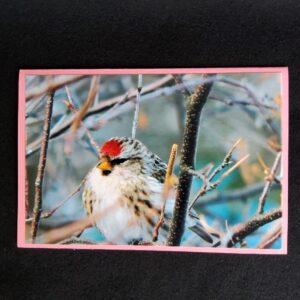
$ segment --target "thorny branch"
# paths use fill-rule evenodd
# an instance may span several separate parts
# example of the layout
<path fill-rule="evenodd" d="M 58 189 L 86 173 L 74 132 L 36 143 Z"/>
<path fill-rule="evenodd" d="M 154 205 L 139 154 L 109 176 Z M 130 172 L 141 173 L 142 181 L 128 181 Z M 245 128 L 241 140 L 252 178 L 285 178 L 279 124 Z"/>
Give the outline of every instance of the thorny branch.
<path fill-rule="evenodd" d="M 208 180 L 211 181 L 214 179 L 217 174 L 218 174 L 226 167 L 231 163 L 231 159 L 233 152 L 241 141 L 241 139 L 238 139 L 236 143 L 232 146 L 224 158 L 222 163 L 216 168 L 215 169 L 209 177 Z"/>
<path fill-rule="evenodd" d="M 247 155 L 238 161 L 227 171 L 220 176 L 219 179 L 213 182 L 212 181 L 218 174 L 232 163 L 231 159 L 233 152 L 241 141 L 241 139 L 239 139 L 230 149 L 223 159 L 222 163 L 213 170 L 210 175 L 208 175 L 209 171 L 209 169 L 205 174 L 198 171 L 190 170 L 189 169 L 189 173 L 200 178 L 201 179 L 203 183 L 201 188 L 194 198 L 189 206 L 189 211 L 192 209 L 198 199 L 204 195 L 209 191 L 210 191 L 214 189 L 220 184 L 223 179 L 234 171 L 244 160 L 248 158 L 248 155 Z"/>
<path fill-rule="evenodd" d="M 210 185 L 211 190 L 212 189 L 215 189 L 221 182 L 225 177 L 226 177 L 232 172 L 236 169 L 247 159 L 248 159 L 249 155 L 247 155 L 245 156 L 236 163 L 229 169 L 220 176 L 220 178 Z"/>
<path fill-rule="evenodd" d="M 277 155 L 272 168 L 269 175 L 266 178 L 266 183 L 265 185 L 262 193 L 259 200 L 258 210 L 257 212 L 258 214 L 262 214 L 263 212 L 266 199 L 276 175 L 277 169 L 278 169 L 281 157 L 281 153 L 280 151 Z"/>
<path fill-rule="evenodd" d="M 282 217 L 282 212 L 281 208 L 276 208 L 278 209 L 273 209 L 269 211 L 264 214 L 258 214 L 250 219 L 246 224 L 241 224 L 230 230 L 234 232 L 233 233 L 231 237 L 227 243 L 227 247 L 231 247 L 235 244 L 239 242 L 242 242 L 244 238 L 251 234 L 259 228 L 266 224 L 271 222 Z"/>
<path fill-rule="evenodd" d="M 39 223 L 42 210 L 42 200 L 43 184 L 44 172 L 46 164 L 47 153 L 49 137 L 51 122 L 53 102 L 55 91 L 50 91 L 48 95 L 45 111 L 45 118 L 43 130 L 43 134 L 41 146 L 40 156 L 37 175 L 35 183 L 35 196 L 34 200 L 33 219 L 31 229 L 31 240 L 34 244 L 36 237 Z"/>
<path fill-rule="evenodd" d="M 181 153 L 180 166 L 179 183 L 177 189 L 174 210 L 167 241 L 167 244 L 171 246 L 180 245 L 181 239 L 183 234 L 190 191 L 192 180 L 192 175 L 188 172 L 187 168 L 190 169 L 194 167 L 194 161 L 196 150 L 200 117 L 203 108 L 206 102 L 213 83 L 211 82 L 197 86 L 194 92 L 187 100 L 187 105 L 186 118 L 184 132 L 184 138 Z"/>

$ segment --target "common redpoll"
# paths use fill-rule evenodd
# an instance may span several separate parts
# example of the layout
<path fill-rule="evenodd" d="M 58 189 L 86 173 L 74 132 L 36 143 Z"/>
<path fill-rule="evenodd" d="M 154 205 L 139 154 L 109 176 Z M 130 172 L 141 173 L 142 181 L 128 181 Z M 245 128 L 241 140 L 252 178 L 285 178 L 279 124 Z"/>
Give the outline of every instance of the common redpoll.
<path fill-rule="evenodd" d="M 142 143 L 135 139 L 125 137 L 121 138 L 115 137 L 105 142 L 100 150 L 100 161 L 91 171 L 87 176 L 84 188 L 83 197 L 84 207 L 88 214 L 92 214 L 95 218 L 95 224 L 108 241 L 115 244 L 136 244 L 142 241 L 152 241 L 153 231 L 160 217 L 163 198 L 162 193 L 165 177 L 166 169 L 166 165 L 158 156 L 154 154 Z M 166 239 L 168 223 L 172 214 L 173 206 L 174 202 L 167 201 L 165 216 L 165 222 L 162 226 L 159 233 L 158 241 L 163 243 Z M 197 220 L 190 220 L 187 225 L 209 243 L 213 242 L 211 237 Z"/>

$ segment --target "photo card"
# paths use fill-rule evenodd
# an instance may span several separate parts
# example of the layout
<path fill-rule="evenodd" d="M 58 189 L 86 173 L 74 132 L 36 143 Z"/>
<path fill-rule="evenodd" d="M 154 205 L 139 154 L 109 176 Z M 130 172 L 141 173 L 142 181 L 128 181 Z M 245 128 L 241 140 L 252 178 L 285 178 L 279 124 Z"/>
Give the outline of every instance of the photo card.
<path fill-rule="evenodd" d="M 101 69 L 19 70 L 18 172 L 18 247 L 33 248 L 134 250 L 253 254 L 287 254 L 288 194 L 288 69 L 284 67 L 268 68 Z"/>

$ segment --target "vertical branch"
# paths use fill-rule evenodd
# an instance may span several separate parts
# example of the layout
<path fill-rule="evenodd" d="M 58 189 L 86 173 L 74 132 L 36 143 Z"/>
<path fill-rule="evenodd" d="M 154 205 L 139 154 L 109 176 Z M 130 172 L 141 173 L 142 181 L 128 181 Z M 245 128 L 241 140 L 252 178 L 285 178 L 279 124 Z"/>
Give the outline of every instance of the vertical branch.
<path fill-rule="evenodd" d="M 48 94 L 48 97 L 45 110 L 45 116 L 41 146 L 39 162 L 37 175 L 35 183 L 35 196 L 34 200 L 33 219 L 31 229 L 31 240 L 34 244 L 36 237 L 39 223 L 42 210 L 42 191 L 44 175 L 44 172 L 46 164 L 48 144 L 49 138 L 51 121 L 52 115 L 53 101 L 55 92 L 51 90 Z"/>
<path fill-rule="evenodd" d="M 183 236 L 186 215 L 192 180 L 192 176 L 189 172 L 189 169 L 194 169 L 194 161 L 196 150 L 200 117 L 203 108 L 206 102 L 213 83 L 209 82 L 197 87 L 192 95 L 187 100 L 187 107 L 185 124 L 183 142 L 181 153 L 180 167 L 179 182 L 177 190 L 173 216 L 167 240 L 167 244 L 173 246 L 180 245 L 182 234 Z"/>
<path fill-rule="evenodd" d="M 135 110 L 133 123 L 132 130 L 132 138 L 135 139 L 136 133 L 137 128 L 138 124 L 139 107 L 140 101 L 140 96 L 142 88 L 142 74 L 139 74 L 138 77 L 138 84 L 136 100 L 135 106 Z"/>
<path fill-rule="evenodd" d="M 28 178 L 27 170 L 27 166 L 26 165 L 25 174 L 25 217 L 26 219 L 28 215 L 29 203 L 29 198 L 28 200 L 29 194 Z"/>
<path fill-rule="evenodd" d="M 277 170 L 279 166 L 279 164 L 281 157 L 281 152 L 279 152 L 276 157 L 272 168 L 269 175 L 266 178 L 266 183 L 265 185 L 262 193 L 259 200 L 258 210 L 257 212 L 258 214 L 262 214 L 264 210 L 264 208 L 265 202 L 272 185 L 274 180 L 275 180 Z"/>
<path fill-rule="evenodd" d="M 165 177 L 164 186 L 162 194 L 162 198 L 163 202 L 161 210 L 160 218 L 158 222 L 154 228 L 153 233 L 152 240 L 153 242 L 157 241 L 159 232 L 159 229 L 164 222 L 164 216 L 165 212 L 166 202 L 168 198 L 170 190 L 171 189 L 173 185 L 172 180 L 174 166 L 177 152 L 178 145 L 177 144 L 173 144 L 171 150 L 168 163 Z"/>

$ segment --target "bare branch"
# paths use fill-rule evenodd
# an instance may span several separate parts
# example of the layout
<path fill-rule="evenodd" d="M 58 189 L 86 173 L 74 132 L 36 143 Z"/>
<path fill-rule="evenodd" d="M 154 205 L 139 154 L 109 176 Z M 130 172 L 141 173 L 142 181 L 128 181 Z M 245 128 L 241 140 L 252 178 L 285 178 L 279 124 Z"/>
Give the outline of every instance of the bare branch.
<path fill-rule="evenodd" d="M 177 74 L 175 74 L 171 75 L 173 76 L 174 80 L 178 87 L 180 87 L 180 90 L 183 96 L 186 98 L 191 96 L 191 92 L 189 90 L 185 85 L 183 82 L 182 77 L 181 75 Z"/>
<path fill-rule="evenodd" d="M 46 164 L 49 136 L 51 123 L 53 103 L 54 95 L 55 91 L 51 91 L 48 96 L 45 111 L 45 118 L 43 130 L 43 134 L 41 146 L 40 156 L 37 175 L 35 183 L 35 196 L 34 200 L 33 219 L 31 229 L 31 239 L 34 244 L 36 237 L 39 223 L 42 210 L 42 198 L 43 184 L 44 172 Z"/>
<path fill-rule="evenodd" d="M 71 131 L 76 132 L 79 127 L 80 127 L 82 119 L 83 119 L 90 107 L 92 107 L 92 105 L 94 101 L 99 88 L 98 82 L 99 78 L 99 76 L 94 76 L 91 81 L 90 86 L 89 92 L 86 100 L 80 109 L 75 116 L 74 120 L 71 127 Z"/>
<path fill-rule="evenodd" d="M 252 197 L 260 193 L 264 187 L 265 183 L 264 182 L 260 182 L 255 184 L 231 191 L 226 192 L 224 191 L 217 191 L 217 190 L 206 195 L 202 200 L 203 201 L 199 201 L 195 204 L 195 208 L 203 208 L 204 206 L 219 203 L 219 204 L 226 203 L 227 203 L 231 201 L 241 201 L 248 198 Z M 274 182 L 273 188 L 280 189 L 280 185 L 275 183 Z"/>
<path fill-rule="evenodd" d="M 66 85 L 71 84 L 80 80 L 88 77 L 88 75 L 80 75 L 80 76 L 69 78 L 71 79 L 65 79 L 51 84 L 46 87 L 28 94 L 26 97 L 26 101 L 30 101 L 31 100 L 39 97 L 45 94 L 51 93 L 65 86 Z"/>
<path fill-rule="evenodd" d="M 140 96 L 142 88 L 142 76 L 140 73 L 138 76 L 138 85 L 136 99 L 135 104 L 135 108 L 133 124 L 132 129 L 132 138 L 135 139 L 137 127 L 138 125 L 139 110 L 140 100 Z"/>
<path fill-rule="evenodd" d="M 265 111 L 258 99 L 257 99 L 255 95 L 251 90 L 251 89 L 246 86 L 242 85 L 237 82 L 229 79 L 223 78 L 220 79 L 218 79 L 218 82 L 220 82 L 234 86 L 243 90 L 247 93 L 250 98 L 255 106 L 257 106 L 259 110 L 264 118 L 270 129 L 278 136 L 279 136 L 279 134 L 276 128 L 275 128 L 271 118 L 268 116 L 267 116 Z"/>
<path fill-rule="evenodd" d="M 28 215 L 29 203 L 29 191 L 28 180 L 27 167 L 25 170 L 25 219 Z"/>
<path fill-rule="evenodd" d="M 211 175 L 207 178 L 207 174 L 202 174 L 198 171 L 189 170 L 189 173 L 200 178 L 201 179 L 203 183 L 201 188 L 189 205 L 189 211 L 192 209 L 198 199 L 204 195 L 209 191 L 213 190 L 214 189 L 220 184 L 222 180 L 236 169 L 244 160 L 248 158 L 248 156 L 246 156 L 237 162 L 236 162 L 234 166 L 232 167 L 226 172 L 221 175 L 219 179 L 212 183 L 212 181 L 216 176 L 218 174 L 226 167 L 231 163 L 231 159 L 233 151 L 235 150 L 239 143 L 240 143 L 241 139 L 239 139 L 230 149 L 224 158 L 222 163 L 216 168 L 212 171 Z"/>
<path fill-rule="evenodd" d="M 85 115 L 90 107 L 91 107 L 95 99 L 98 89 L 98 80 L 99 76 L 93 76 L 90 85 L 90 89 L 86 100 L 80 109 L 75 113 L 75 117 L 73 122 L 71 126 L 69 134 L 65 137 L 66 141 L 65 146 L 65 153 L 68 154 L 72 151 L 72 145 L 74 141 L 76 134 L 77 131 L 82 124 L 82 120 Z M 85 131 L 92 142 L 93 142 L 92 145 L 94 145 L 94 141 L 92 137 L 86 128 L 85 127 Z M 96 148 L 98 151 L 98 146 L 96 143 Z M 72 102 L 70 102 L 70 105 L 72 105 Z"/>
<path fill-rule="evenodd" d="M 230 106 L 235 105 L 250 106 L 254 106 L 258 107 L 260 106 L 267 109 L 276 109 L 272 106 L 267 104 L 261 103 L 261 102 L 257 100 L 257 102 L 253 103 L 253 101 L 251 102 L 247 99 L 231 99 L 219 97 L 215 95 L 210 95 L 209 99 L 210 98 L 212 100 L 218 101 L 226 104 Z"/>
<path fill-rule="evenodd" d="M 83 129 L 89 140 L 91 145 L 93 146 L 96 153 L 98 154 L 99 152 L 99 146 L 88 129 L 80 119 L 80 125 Z M 70 93 L 67 87 L 66 88 L 67 94 L 68 96 L 68 100 L 65 101 L 65 103 L 68 109 L 78 116 L 80 112 L 74 106 L 74 104 Z M 94 83 L 91 83 L 91 89 L 97 89 L 94 85 Z M 88 96 L 87 100 L 88 100 L 90 96 Z M 92 92 L 90 89 L 90 93 L 92 93 Z M 83 106 L 81 110 L 85 107 Z M 66 142 L 70 142 L 70 140 L 69 140 Z M 70 149 L 66 149 L 67 151 Z M 73 132 L 69 133 L 72 134 L 72 133 Z M 74 121 L 75 123 L 75 120 Z"/>
<path fill-rule="evenodd" d="M 256 248 L 261 249 L 263 249 L 270 248 L 274 242 L 280 238 L 282 234 L 282 223 L 280 222 L 275 222 L 275 223 L 268 231 L 264 236 L 259 243 Z"/>
<path fill-rule="evenodd" d="M 58 228 L 55 228 L 46 232 L 42 235 L 39 238 L 39 242 L 48 244 L 55 243 L 59 242 L 83 231 L 88 228 L 92 227 L 97 221 L 98 220 L 105 216 L 109 213 L 113 212 L 117 204 L 113 204 L 108 207 L 102 211 L 100 212 L 89 215 L 85 218 L 76 221 Z"/>
<path fill-rule="evenodd" d="M 61 207 L 70 199 L 76 194 L 80 191 L 81 187 L 85 182 L 86 181 L 86 177 L 85 177 L 76 188 L 72 193 L 71 193 L 64 199 L 55 207 L 50 211 L 46 212 L 42 212 L 40 218 L 41 219 L 45 219 L 50 217 Z M 33 218 L 28 218 L 27 217 L 26 222 L 29 222 L 33 220 Z"/>
<path fill-rule="evenodd" d="M 277 155 L 271 170 L 269 175 L 266 178 L 266 183 L 264 187 L 263 191 L 260 197 L 258 207 L 258 214 L 262 214 L 264 209 L 265 202 L 268 194 L 274 181 L 281 157 L 281 153 L 280 151 Z"/>
<path fill-rule="evenodd" d="M 235 226 L 235 229 L 231 228 L 231 231 L 233 231 L 233 233 L 230 239 L 227 243 L 227 247 L 231 247 L 235 244 L 239 242 L 242 242 L 244 238 L 251 234 L 259 228 L 266 224 L 271 222 L 282 217 L 282 212 L 281 208 L 276 208 L 278 209 L 273 209 L 269 211 L 264 214 L 260 214 L 256 215 L 252 218 L 245 224 L 240 224 L 237 226 Z"/>
<path fill-rule="evenodd" d="M 71 237 L 71 238 L 66 239 L 60 242 L 59 244 L 67 245 L 72 244 L 82 244 L 97 245 L 98 243 L 94 241 L 87 239 L 83 239 L 75 237 Z"/>
<path fill-rule="evenodd" d="M 184 132 L 184 138 L 181 153 L 180 167 L 179 182 L 176 193 L 176 197 L 174 210 L 167 241 L 167 245 L 180 245 L 181 239 L 183 234 L 190 192 L 190 189 L 192 181 L 192 175 L 187 171 L 194 168 L 194 159 L 196 151 L 199 123 L 202 110 L 206 102 L 213 83 L 211 82 L 198 86 L 195 90 L 192 96 L 187 99 L 187 105 L 186 118 Z"/>
<path fill-rule="evenodd" d="M 249 155 L 250 154 L 248 154 L 235 163 L 232 167 L 222 174 L 219 179 L 210 185 L 210 188 L 214 189 L 220 184 L 223 179 L 229 175 L 236 169 L 247 159 L 248 159 Z"/>
<path fill-rule="evenodd" d="M 215 178 L 215 176 L 231 163 L 231 159 L 233 152 L 241 141 L 241 139 L 238 139 L 236 142 L 230 149 L 224 158 L 223 162 L 213 171 L 211 175 L 210 175 L 208 180 L 211 181 Z"/>
<path fill-rule="evenodd" d="M 194 198 L 191 202 L 188 209 L 190 211 L 193 207 L 198 199 L 204 195 L 206 194 L 208 185 L 209 185 L 207 175 L 205 174 L 201 174 L 200 172 L 196 172 L 192 170 L 188 170 L 190 171 L 188 172 L 194 176 L 196 176 L 202 180 L 202 184 L 201 188 Z"/>
<path fill-rule="evenodd" d="M 153 231 L 153 235 L 152 240 L 153 242 L 157 241 L 160 227 L 161 227 L 164 222 L 164 217 L 166 202 L 168 198 L 170 190 L 173 186 L 172 177 L 177 151 L 178 146 L 177 144 L 173 144 L 170 154 L 166 172 L 164 186 L 162 195 L 163 205 L 162 203 L 160 218 Z"/>
<path fill-rule="evenodd" d="M 130 104 L 131 100 L 136 97 L 136 91 L 130 91 L 124 94 L 101 102 L 88 110 L 88 111 L 82 119 L 83 121 L 90 116 L 106 111 L 111 108 L 118 103 L 123 101 L 125 98 L 124 104 L 126 103 Z M 144 87 L 142 91 L 141 90 L 141 95 L 145 95 L 150 93 L 156 90 L 156 89 L 169 83 L 173 80 L 171 75 L 167 75 L 158 80 Z M 72 118 L 66 120 L 60 125 L 51 131 L 50 138 L 51 139 L 55 138 L 62 134 L 70 127 L 75 117 L 74 115 Z M 33 142 L 27 146 L 28 151 L 26 155 L 28 156 L 40 149 L 41 143 L 41 139 L 38 139 Z M 132 103 L 132 107 L 134 106 Z"/>

